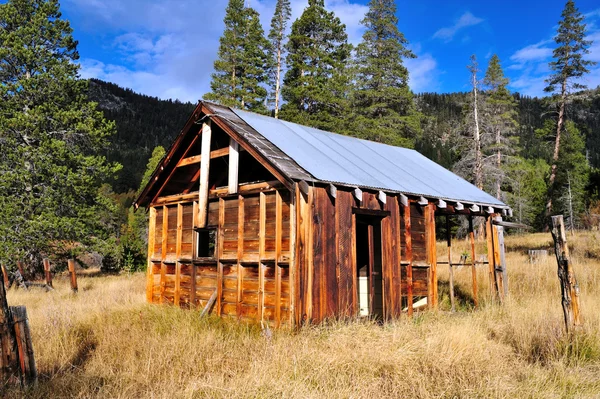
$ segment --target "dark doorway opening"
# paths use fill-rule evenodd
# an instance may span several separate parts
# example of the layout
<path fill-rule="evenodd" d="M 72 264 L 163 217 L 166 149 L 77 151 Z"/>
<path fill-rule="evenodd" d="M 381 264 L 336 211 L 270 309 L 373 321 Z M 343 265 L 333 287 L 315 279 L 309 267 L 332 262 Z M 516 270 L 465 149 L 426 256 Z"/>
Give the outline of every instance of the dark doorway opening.
<path fill-rule="evenodd" d="M 381 217 L 371 216 L 356 214 L 356 244 L 357 286 L 357 294 L 359 309 L 359 315 L 379 319 L 383 319 L 383 291 L 382 258 L 381 221 Z"/>

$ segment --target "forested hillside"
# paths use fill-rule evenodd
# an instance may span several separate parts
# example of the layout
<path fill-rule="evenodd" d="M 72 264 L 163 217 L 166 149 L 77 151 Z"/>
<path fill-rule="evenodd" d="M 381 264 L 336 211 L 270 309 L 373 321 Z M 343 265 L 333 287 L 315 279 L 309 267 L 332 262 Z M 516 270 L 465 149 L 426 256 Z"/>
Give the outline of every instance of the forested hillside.
<path fill-rule="evenodd" d="M 194 105 L 190 103 L 183 103 L 179 101 L 163 100 L 134 92 L 130 89 L 124 89 L 112 83 L 91 79 L 89 83 L 89 99 L 98 103 L 98 108 L 103 111 L 106 119 L 114 121 L 116 125 L 116 134 L 111 138 L 112 144 L 108 150 L 107 156 L 109 160 L 119 162 L 123 167 L 113 187 L 115 192 L 125 192 L 131 190 L 137 190 L 148 161 L 154 148 L 158 146 L 168 147 L 179 132 L 193 109 Z"/>

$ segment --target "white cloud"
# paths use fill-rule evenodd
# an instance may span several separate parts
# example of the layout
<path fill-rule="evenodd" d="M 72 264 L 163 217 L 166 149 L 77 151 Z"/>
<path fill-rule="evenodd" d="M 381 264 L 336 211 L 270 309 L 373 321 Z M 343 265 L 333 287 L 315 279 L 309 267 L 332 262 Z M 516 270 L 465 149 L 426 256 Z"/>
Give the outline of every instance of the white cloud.
<path fill-rule="evenodd" d="M 552 42 L 550 40 L 547 40 L 531 45 L 525 47 L 515 52 L 510 58 L 510 60 L 520 64 L 528 62 L 533 61 L 545 60 L 552 56 L 553 49 L 546 46 L 548 44 Z"/>
<path fill-rule="evenodd" d="M 524 94 L 532 96 L 541 96 L 548 95 L 543 90 L 546 86 L 545 81 L 552 72 L 549 67 L 549 63 L 552 59 L 552 55 L 555 44 L 553 39 L 550 38 L 525 47 L 516 51 L 510 58 L 513 63 L 506 69 L 517 71 L 510 85 L 514 89 Z M 592 40 L 593 42 L 589 49 L 590 53 L 584 56 L 585 59 L 598 62 L 600 59 L 600 31 L 597 24 L 600 23 L 600 9 L 588 13 L 585 14 L 588 31 L 587 40 Z M 592 88 L 594 88 L 600 84 L 600 65 L 589 67 L 590 71 L 578 82 Z"/>
<path fill-rule="evenodd" d="M 81 75 L 110 81 L 142 93 L 163 98 L 174 98 L 184 101 L 196 101 L 209 91 L 209 83 L 222 32 L 226 1 L 160 0 L 64 0 L 64 6 L 71 15 L 77 15 L 81 25 L 92 35 L 98 35 L 98 30 L 113 37 L 107 44 L 108 49 L 114 51 L 111 63 L 88 58 L 82 61 Z M 326 9 L 334 12 L 346 26 L 349 42 L 356 44 L 360 41 L 364 27 L 359 24 L 369 7 L 346 0 L 330 0 L 326 2 Z M 253 0 L 251 4 L 260 14 L 263 28 L 268 32 L 276 0 Z M 290 24 L 299 17 L 308 4 L 308 0 L 292 0 L 292 17 Z"/>
<path fill-rule="evenodd" d="M 484 19 L 475 16 L 470 12 L 466 11 L 452 26 L 439 29 L 433 36 L 433 38 L 441 39 L 447 42 L 451 41 L 454 37 L 461 29 L 471 26 L 477 25 L 484 21 Z"/>
<path fill-rule="evenodd" d="M 409 72 L 409 85 L 412 91 L 416 93 L 423 92 L 432 92 L 438 90 L 440 85 L 439 78 L 440 73 L 437 68 L 437 62 L 430 53 L 426 53 L 424 54 L 418 54 L 418 58 L 412 59 L 406 59 L 404 62 Z"/>

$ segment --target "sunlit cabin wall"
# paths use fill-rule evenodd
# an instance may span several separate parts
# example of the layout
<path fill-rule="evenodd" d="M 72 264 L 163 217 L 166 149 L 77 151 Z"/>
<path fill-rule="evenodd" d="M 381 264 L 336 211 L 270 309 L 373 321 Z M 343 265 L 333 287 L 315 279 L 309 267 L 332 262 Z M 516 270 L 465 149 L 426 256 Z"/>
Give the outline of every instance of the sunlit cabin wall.
<path fill-rule="evenodd" d="M 194 220 L 199 208 L 194 200 L 151 207 L 150 212 L 149 260 L 147 298 L 149 302 L 174 304 L 186 308 L 204 309 L 212 295 L 216 292 L 216 299 L 211 314 L 268 322 L 276 326 L 290 324 L 290 195 L 286 189 L 249 194 L 227 196 L 209 199 L 207 229 L 215 229 L 216 241 L 213 257 L 200 257 L 195 251 L 198 234 L 194 229 Z"/>
<path fill-rule="evenodd" d="M 296 189 L 297 219 L 297 265 L 295 322 L 299 325 L 308 322 L 317 322 L 333 317 L 355 316 L 358 312 L 356 246 L 356 215 L 370 215 L 380 220 L 381 234 L 383 317 L 387 319 L 398 317 L 407 306 L 409 298 L 427 297 L 430 305 L 435 305 L 437 301 L 437 282 L 435 258 L 435 221 L 433 216 L 435 209 L 433 204 L 421 205 L 411 200 L 409 204 L 410 211 L 403 206 L 398 195 L 387 195 L 382 198 L 378 192 L 358 192 L 338 188 L 334 196 L 327 188 L 310 186 L 307 194 Z M 403 219 L 408 216 L 413 226 L 410 230 L 411 244 L 406 245 L 406 223 Z M 407 278 L 412 272 L 412 279 Z M 409 296 L 409 288 L 413 289 Z"/>

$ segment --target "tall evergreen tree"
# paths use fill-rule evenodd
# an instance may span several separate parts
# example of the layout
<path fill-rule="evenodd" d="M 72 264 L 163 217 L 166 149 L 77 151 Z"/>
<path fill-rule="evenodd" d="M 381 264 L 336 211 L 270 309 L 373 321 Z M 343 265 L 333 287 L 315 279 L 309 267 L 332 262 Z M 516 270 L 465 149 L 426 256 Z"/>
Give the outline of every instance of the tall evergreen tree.
<path fill-rule="evenodd" d="M 555 93 L 558 89 L 558 116 L 556 126 L 556 132 L 552 164 L 548 187 L 549 191 L 548 200 L 546 206 L 546 213 L 548 217 L 552 212 L 552 202 L 554 186 L 560 157 L 561 135 L 563 129 L 565 113 L 565 107 L 571 89 L 582 89 L 586 87 L 577 80 L 590 71 L 588 67 L 596 63 L 589 60 L 585 60 L 583 56 L 588 54 L 592 41 L 586 39 L 586 24 L 583 23 L 584 17 L 575 6 L 574 1 L 568 0 L 562 13 L 562 18 L 559 24 L 557 34 L 554 39 L 558 47 L 554 49 L 553 54 L 554 60 L 549 63 L 550 68 L 554 73 L 545 81 L 548 85 L 544 90 L 550 93 Z"/>
<path fill-rule="evenodd" d="M 414 141 L 421 129 L 420 122 L 420 115 L 415 109 L 413 102 L 413 95 L 408 85 L 409 75 L 402 58 L 415 58 L 415 54 L 406 47 L 408 42 L 397 26 L 396 7 L 394 0 L 370 0 L 369 10 L 361 22 L 366 28 L 362 41 L 356 48 L 356 82 L 353 94 L 353 113 L 357 116 L 354 130 L 367 139 L 414 148 Z"/>
<path fill-rule="evenodd" d="M 121 254 L 121 268 L 129 272 L 141 270 L 145 269 L 147 254 L 148 220 L 148 214 L 141 209 L 136 212 L 130 206 L 127 218 L 127 223 L 121 227 L 120 247 Z M 165 149 L 161 146 L 155 147 L 149 160 L 148 159 L 146 170 L 143 176 L 136 194 L 138 197 L 149 181 L 153 173 L 165 154 Z"/>
<path fill-rule="evenodd" d="M 258 14 L 254 9 L 244 6 L 244 0 L 230 0 L 224 17 L 225 29 L 220 39 L 218 57 L 214 64 L 215 71 L 212 76 L 211 85 L 211 92 L 204 95 L 205 99 L 218 102 L 224 105 L 266 113 L 265 101 L 268 93 L 264 86 L 267 82 L 271 65 L 268 55 L 270 45 L 264 34 Z"/>
<path fill-rule="evenodd" d="M 283 97 L 286 102 L 281 108 L 281 118 L 330 131 L 344 132 L 349 111 L 348 95 L 351 80 L 347 70 L 347 63 L 351 54 L 351 45 L 347 43 L 347 36 L 345 26 L 333 12 L 329 12 L 325 9 L 323 0 L 309 0 L 309 5 L 298 20 L 293 23 L 286 48 L 288 52 L 286 62 L 288 69 L 286 73 L 282 90 Z"/>
<path fill-rule="evenodd" d="M 487 149 L 493 160 L 491 163 L 492 167 L 486 170 L 488 176 L 492 176 L 494 181 L 493 184 L 496 198 L 501 199 L 501 189 L 503 181 L 505 177 L 504 165 L 506 157 L 514 153 L 514 135 L 517 127 L 516 116 L 516 101 L 507 88 L 509 81 L 505 76 L 501 66 L 499 57 L 495 53 L 491 58 L 483 82 L 487 89 L 486 108 L 486 128 L 491 136 L 489 141 L 492 143 Z"/>
<path fill-rule="evenodd" d="M 471 94 L 463 111 L 464 122 L 460 128 L 461 132 L 467 139 L 463 141 L 459 141 L 457 145 L 461 158 L 456 164 L 454 168 L 457 173 L 473 183 L 478 188 L 483 189 L 484 183 L 483 162 L 483 149 L 484 145 L 480 119 L 480 110 L 482 107 L 482 99 L 480 91 L 480 82 L 478 76 L 480 71 L 476 55 L 470 57 L 470 63 L 467 67 L 470 73 Z"/>
<path fill-rule="evenodd" d="M 283 64 L 285 53 L 285 43 L 286 31 L 291 14 L 291 6 L 289 0 L 277 0 L 273 17 L 271 21 L 271 28 L 269 34 L 269 39 L 271 44 L 270 53 L 271 61 L 273 66 L 271 80 L 271 88 L 274 98 L 274 117 L 278 118 L 279 111 L 281 100 L 280 101 L 281 91 L 281 74 L 283 70 Z"/>
<path fill-rule="evenodd" d="M 107 163 L 104 157 L 96 155 L 105 152 L 108 137 L 114 133 L 114 124 L 106 121 L 93 103 L 88 102 L 85 94 L 88 82 L 78 79 L 77 43 L 73 38 L 69 22 L 62 18 L 57 0 L 12 0 L 0 6 L 0 168 L 0 260 L 11 262 L 19 258 L 38 266 L 42 256 L 73 255 L 74 251 L 99 243 L 105 237 L 102 220 L 97 216 L 104 213 L 108 203 L 98 194 L 101 183 L 116 173 L 120 166 Z"/>

